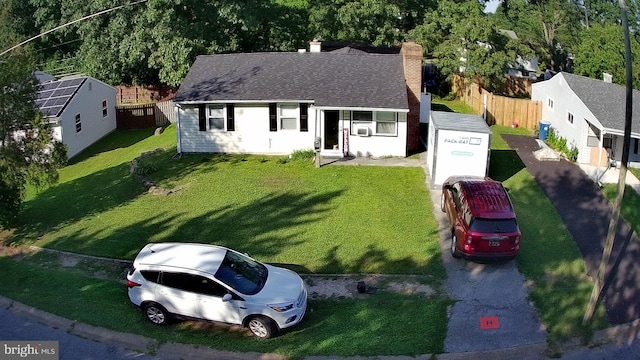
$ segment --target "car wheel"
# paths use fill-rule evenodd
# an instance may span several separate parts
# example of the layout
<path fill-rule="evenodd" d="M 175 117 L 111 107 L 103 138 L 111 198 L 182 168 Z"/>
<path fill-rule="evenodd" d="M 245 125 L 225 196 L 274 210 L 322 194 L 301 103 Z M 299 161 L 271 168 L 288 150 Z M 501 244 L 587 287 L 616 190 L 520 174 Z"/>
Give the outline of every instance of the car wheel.
<path fill-rule="evenodd" d="M 166 325 L 169 319 L 167 310 L 160 305 L 156 303 L 150 303 L 144 306 L 144 313 L 147 319 L 151 322 L 157 325 Z"/>
<path fill-rule="evenodd" d="M 257 337 L 265 339 L 270 338 L 276 333 L 276 330 L 272 320 L 268 318 L 264 317 L 253 317 L 248 323 L 248 327 L 252 334 Z"/>
<path fill-rule="evenodd" d="M 457 248 L 457 237 L 455 233 L 455 230 L 452 231 L 451 242 L 451 255 L 455 258 L 459 258 L 462 256 Z"/>
<path fill-rule="evenodd" d="M 441 210 L 442 212 L 446 212 L 445 202 L 445 198 L 444 191 L 441 196 L 441 200 L 440 204 Z"/>

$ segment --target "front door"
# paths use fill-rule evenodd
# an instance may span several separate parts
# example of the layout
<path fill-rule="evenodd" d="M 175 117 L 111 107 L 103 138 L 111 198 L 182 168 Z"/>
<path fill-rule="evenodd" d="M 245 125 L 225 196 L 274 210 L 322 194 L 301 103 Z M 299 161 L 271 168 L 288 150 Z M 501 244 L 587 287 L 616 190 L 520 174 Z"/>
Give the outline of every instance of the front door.
<path fill-rule="evenodd" d="M 331 110 L 327 111 L 324 111 L 324 150 L 339 150 L 339 114 L 337 110 Z"/>

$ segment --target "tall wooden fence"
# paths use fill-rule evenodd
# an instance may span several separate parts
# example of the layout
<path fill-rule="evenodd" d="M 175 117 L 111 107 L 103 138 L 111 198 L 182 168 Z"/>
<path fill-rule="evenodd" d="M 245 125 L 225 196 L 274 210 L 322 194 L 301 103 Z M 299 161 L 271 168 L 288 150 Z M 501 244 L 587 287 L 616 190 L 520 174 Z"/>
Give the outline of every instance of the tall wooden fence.
<path fill-rule="evenodd" d="M 165 126 L 171 123 L 175 123 L 175 116 L 174 105 L 172 101 L 166 101 L 151 104 L 133 105 L 119 105 L 116 110 L 116 116 L 117 128 L 122 130 L 141 129 L 155 127 Z"/>
<path fill-rule="evenodd" d="M 452 89 L 460 99 L 473 108 L 476 113 L 481 115 L 486 114 L 486 122 L 490 125 L 514 126 L 523 127 L 532 130 L 537 128 L 542 115 L 542 102 L 533 100 L 513 98 L 495 95 L 484 89 L 475 83 L 470 82 L 459 76 L 455 76 L 452 83 Z"/>

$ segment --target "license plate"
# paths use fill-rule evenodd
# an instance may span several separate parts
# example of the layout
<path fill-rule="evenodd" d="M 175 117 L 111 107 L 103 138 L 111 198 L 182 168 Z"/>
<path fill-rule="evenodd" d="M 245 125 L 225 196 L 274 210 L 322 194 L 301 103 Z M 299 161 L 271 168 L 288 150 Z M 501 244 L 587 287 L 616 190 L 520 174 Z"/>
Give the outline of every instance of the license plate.
<path fill-rule="evenodd" d="M 500 246 L 500 241 L 496 240 L 493 240 L 489 241 L 489 246 Z"/>

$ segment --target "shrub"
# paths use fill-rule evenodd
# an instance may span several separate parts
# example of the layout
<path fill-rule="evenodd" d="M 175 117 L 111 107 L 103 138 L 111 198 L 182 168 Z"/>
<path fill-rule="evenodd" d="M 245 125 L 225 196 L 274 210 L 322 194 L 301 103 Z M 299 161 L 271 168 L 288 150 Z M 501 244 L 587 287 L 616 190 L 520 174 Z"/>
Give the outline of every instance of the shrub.
<path fill-rule="evenodd" d="M 307 149 L 303 150 L 295 150 L 291 155 L 291 159 L 294 160 L 310 160 L 314 158 L 315 154 L 314 150 L 310 149 Z"/>
<path fill-rule="evenodd" d="M 570 149 L 567 145 L 567 140 L 564 138 L 559 136 L 554 128 L 550 128 L 547 136 L 546 143 L 552 148 L 560 152 L 566 156 L 570 161 L 574 162 L 577 160 L 579 151 L 575 144 L 571 144 Z"/>
<path fill-rule="evenodd" d="M 136 174 L 142 176 L 146 176 L 150 174 L 154 173 L 159 170 L 158 169 L 155 165 L 147 163 L 142 164 L 141 162 L 136 169 Z"/>

